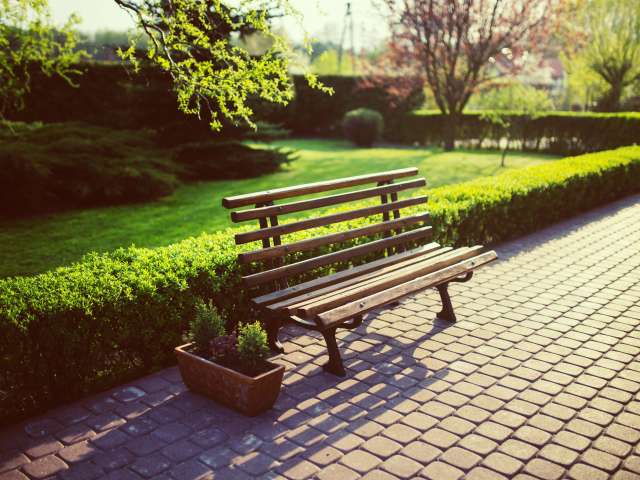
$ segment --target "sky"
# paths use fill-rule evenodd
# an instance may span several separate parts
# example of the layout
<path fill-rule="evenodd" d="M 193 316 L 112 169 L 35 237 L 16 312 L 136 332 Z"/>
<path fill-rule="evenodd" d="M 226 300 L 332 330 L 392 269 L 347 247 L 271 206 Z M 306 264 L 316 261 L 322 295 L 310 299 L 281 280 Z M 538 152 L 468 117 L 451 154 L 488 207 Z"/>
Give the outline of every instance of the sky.
<path fill-rule="evenodd" d="M 295 41 L 300 42 L 303 38 L 305 30 L 313 37 L 338 43 L 343 26 L 347 0 L 291 0 L 291 4 L 303 14 L 302 27 L 294 19 L 286 19 L 282 23 L 287 35 Z M 129 15 L 117 6 L 113 0 L 49 0 L 52 13 L 55 21 L 61 24 L 72 13 L 76 13 L 83 19 L 79 29 L 87 33 L 99 30 L 126 30 L 132 27 L 133 23 Z M 354 43 L 357 51 L 362 47 L 373 47 L 385 37 L 385 23 L 378 10 L 374 5 L 375 0 L 351 0 L 354 22 Z M 351 44 L 347 43 L 345 47 L 350 48 Z"/>

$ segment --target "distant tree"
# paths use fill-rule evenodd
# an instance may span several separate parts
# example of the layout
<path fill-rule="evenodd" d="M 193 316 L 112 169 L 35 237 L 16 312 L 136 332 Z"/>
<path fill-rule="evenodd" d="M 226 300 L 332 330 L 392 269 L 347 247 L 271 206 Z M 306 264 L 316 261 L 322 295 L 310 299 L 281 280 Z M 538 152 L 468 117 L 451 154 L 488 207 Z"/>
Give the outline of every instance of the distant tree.
<path fill-rule="evenodd" d="M 636 0 L 585 0 L 580 10 L 585 29 L 587 34 L 581 54 L 589 67 L 607 84 L 607 90 L 598 103 L 597 109 L 607 111 L 619 111 L 621 99 L 626 87 L 630 86 L 640 78 L 640 2 Z"/>
<path fill-rule="evenodd" d="M 24 97 L 30 88 L 31 78 L 30 74 L 34 66 L 47 75 L 60 75 L 72 84 L 72 76 L 79 73 L 74 66 L 87 54 L 82 50 L 77 48 L 78 37 L 75 29 L 79 19 L 73 15 L 61 28 L 54 27 L 50 14 L 47 0 L 0 0 L 0 120 L 4 117 L 9 110 L 21 110 L 24 106 Z"/>
<path fill-rule="evenodd" d="M 314 40 L 312 43 L 312 50 L 309 55 L 312 63 L 320 56 L 325 52 L 333 50 L 337 52 L 339 46 L 337 43 L 330 41 L 322 41 Z"/>
<path fill-rule="evenodd" d="M 359 73 L 353 70 L 353 64 L 350 52 L 344 53 L 340 62 L 338 49 L 327 49 L 313 60 L 312 59 L 311 68 L 312 72 L 319 75 L 355 75 Z"/>
<path fill-rule="evenodd" d="M 474 109 L 487 110 L 508 111 L 522 113 L 529 113 L 552 110 L 554 106 L 552 99 L 547 91 L 517 82 L 511 82 L 509 83 L 496 85 L 489 89 L 478 92 L 473 95 L 468 105 Z"/>
<path fill-rule="evenodd" d="M 506 157 L 509 149 L 516 136 L 522 138 L 522 132 L 526 127 L 529 118 L 535 117 L 539 112 L 548 111 L 554 108 L 553 102 L 547 92 L 521 83 L 514 82 L 498 86 L 474 96 L 473 105 L 483 110 L 481 117 L 492 124 L 495 129 L 500 133 L 498 145 L 501 150 L 501 167 L 506 167 Z M 520 115 L 512 115 L 515 113 Z"/>
<path fill-rule="evenodd" d="M 285 104 L 293 97 L 292 86 L 288 74 L 289 48 L 283 38 L 272 31 L 270 21 L 275 17 L 296 13 L 287 0 L 244 0 L 224 2 L 215 0 L 113 0 L 132 15 L 141 31 L 145 32 L 149 39 L 148 58 L 170 74 L 177 97 L 179 109 L 186 114 L 201 116 L 206 114 L 213 130 L 221 129 L 223 118 L 235 123 L 244 121 L 252 125 L 251 117 L 254 113 L 248 104 L 249 98 L 254 96 L 274 103 Z M 260 35 L 269 39 L 266 50 L 258 55 L 248 51 L 240 40 L 249 35 Z M 133 45 L 127 50 L 120 51 L 122 58 L 137 66 L 140 56 Z M 311 86 L 325 89 L 312 74 L 308 74 L 307 79 Z"/>
<path fill-rule="evenodd" d="M 521 67 L 518 60 L 526 58 L 527 51 L 534 49 L 545 35 L 561 0 L 384 0 L 388 10 L 392 34 L 390 46 L 391 61 L 398 65 L 411 66 L 417 74 L 423 76 L 431 90 L 437 106 L 447 118 L 445 149 L 450 150 L 454 148 L 457 123 L 471 96 L 480 86 L 496 77 L 494 63 L 501 59 L 503 68 L 514 71 Z"/>
<path fill-rule="evenodd" d="M 578 51 L 574 51 L 575 45 L 573 41 L 570 50 L 561 53 L 560 58 L 564 67 L 566 76 L 566 83 L 562 103 L 565 108 L 573 109 L 588 110 L 593 109 L 597 100 L 603 97 L 608 89 L 607 84 L 589 65 L 585 56 Z"/>

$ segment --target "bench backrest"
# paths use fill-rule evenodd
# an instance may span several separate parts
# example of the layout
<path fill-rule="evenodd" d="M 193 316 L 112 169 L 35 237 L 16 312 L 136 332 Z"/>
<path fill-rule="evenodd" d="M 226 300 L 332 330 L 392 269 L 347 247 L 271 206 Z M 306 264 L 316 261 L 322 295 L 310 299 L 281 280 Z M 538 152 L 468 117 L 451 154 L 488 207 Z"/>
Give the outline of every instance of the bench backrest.
<path fill-rule="evenodd" d="M 258 220 L 259 230 L 235 234 L 236 245 L 260 241 L 263 248 L 240 253 L 237 260 L 243 264 L 258 262 L 263 264 L 261 271 L 242 277 L 246 288 L 265 284 L 275 291 L 286 287 L 288 278 L 297 276 L 313 269 L 346 261 L 356 257 L 386 250 L 389 255 L 393 248 L 398 253 L 406 246 L 430 238 L 430 227 L 415 228 L 415 224 L 424 223 L 429 219 L 426 212 L 401 218 L 400 210 L 427 202 L 427 196 L 417 196 L 399 200 L 398 192 L 426 186 L 424 177 L 395 183 L 395 180 L 418 175 L 417 167 L 396 170 L 264 191 L 223 198 L 222 204 L 225 208 L 232 209 L 251 206 L 231 213 L 232 222 Z M 285 235 L 304 230 L 308 230 L 358 218 L 369 217 L 381 214 L 381 222 L 358 228 L 287 243 L 283 242 Z M 279 223 L 279 217 L 376 197 L 380 198 L 380 204 L 362 207 L 338 213 L 318 215 L 286 223 Z M 382 234 L 384 238 L 337 250 L 293 263 L 286 264 L 285 259 L 287 255 L 316 249 L 328 245 L 342 246 L 345 241 Z M 376 184 L 371 187 L 312 198 L 275 204 L 275 201 L 313 194 L 328 192 L 368 184 Z M 413 227 L 407 231 L 402 231 L 408 227 Z"/>

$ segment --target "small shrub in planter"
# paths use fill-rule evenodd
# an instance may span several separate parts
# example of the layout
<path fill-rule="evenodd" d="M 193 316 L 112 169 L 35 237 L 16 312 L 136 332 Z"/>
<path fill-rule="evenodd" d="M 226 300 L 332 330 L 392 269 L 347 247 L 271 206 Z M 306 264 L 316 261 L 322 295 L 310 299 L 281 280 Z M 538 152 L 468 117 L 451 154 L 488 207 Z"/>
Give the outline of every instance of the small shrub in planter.
<path fill-rule="evenodd" d="M 206 356 L 211 348 L 210 343 L 217 337 L 225 335 L 225 325 L 224 321 L 210 301 L 207 305 L 202 300 L 196 302 L 195 313 L 194 319 L 190 322 L 188 332 L 185 337 L 186 341 L 193 343 L 196 352 L 200 355 Z"/>
<path fill-rule="evenodd" d="M 237 341 L 237 349 L 241 364 L 251 371 L 259 371 L 266 359 L 269 353 L 269 349 L 267 345 L 267 337 L 266 333 L 258 321 L 254 323 L 240 326 Z"/>
<path fill-rule="evenodd" d="M 371 147 L 376 140 L 380 137 L 384 127 L 384 121 L 382 115 L 377 111 L 365 108 L 360 108 L 346 113 L 343 119 L 342 126 L 346 138 L 358 146 L 363 147 Z"/>
<path fill-rule="evenodd" d="M 191 342 L 176 348 L 176 353 L 181 374 L 184 382 L 191 389 L 250 416 L 254 416 L 272 407 L 278 397 L 285 367 L 266 361 L 269 354 L 266 333 L 259 322 L 240 326 L 238 336 L 234 332 L 226 334 L 223 320 L 214 305 L 198 302 L 194 319 L 191 323 L 187 338 Z"/>

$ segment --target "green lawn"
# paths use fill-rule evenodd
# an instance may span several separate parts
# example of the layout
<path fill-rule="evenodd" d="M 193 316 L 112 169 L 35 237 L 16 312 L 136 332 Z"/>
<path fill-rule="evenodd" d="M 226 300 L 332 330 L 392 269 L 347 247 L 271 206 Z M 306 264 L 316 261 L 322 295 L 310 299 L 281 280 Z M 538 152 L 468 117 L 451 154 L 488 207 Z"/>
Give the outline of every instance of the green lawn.
<path fill-rule="evenodd" d="M 289 147 L 299 150 L 298 158 L 281 172 L 252 179 L 236 181 L 204 182 L 181 187 L 172 195 L 153 203 L 76 211 L 8 223 L 0 224 L 0 276 L 6 276 L 36 273 L 77 260 L 85 253 L 91 251 L 106 251 L 132 244 L 151 247 L 164 245 L 205 232 L 210 232 L 230 226 L 228 212 L 221 207 L 221 199 L 226 196 L 302 183 L 413 166 L 419 167 L 431 187 L 466 181 L 478 177 L 501 173 L 499 152 L 467 151 L 443 152 L 438 149 L 389 146 L 369 149 L 357 149 L 344 141 L 296 139 L 274 142 L 278 146 Z M 520 168 L 557 158 L 547 155 L 512 153 L 507 158 L 507 168 Z"/>

